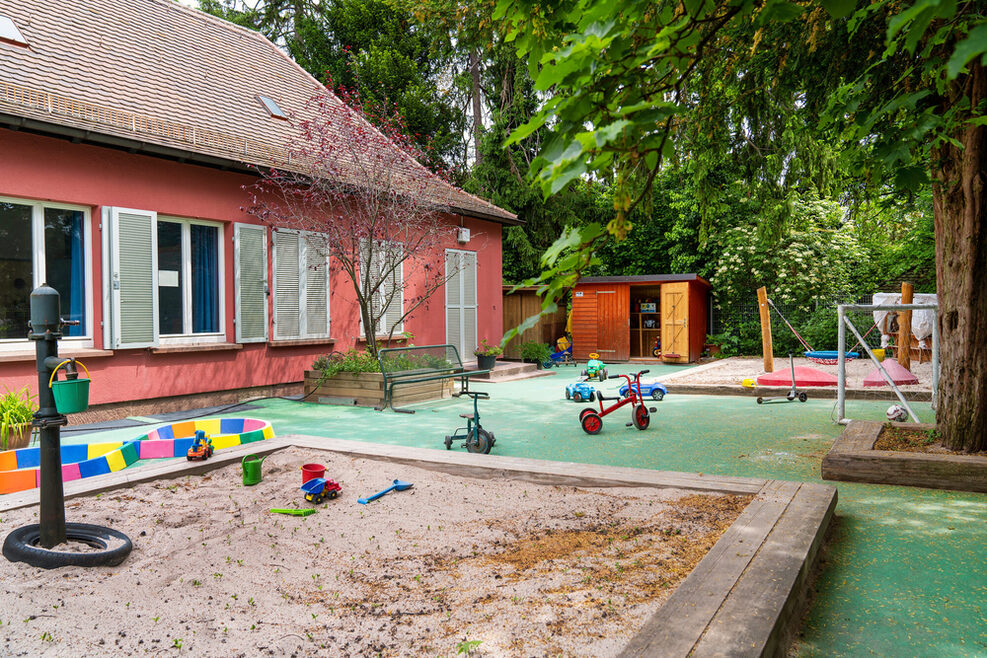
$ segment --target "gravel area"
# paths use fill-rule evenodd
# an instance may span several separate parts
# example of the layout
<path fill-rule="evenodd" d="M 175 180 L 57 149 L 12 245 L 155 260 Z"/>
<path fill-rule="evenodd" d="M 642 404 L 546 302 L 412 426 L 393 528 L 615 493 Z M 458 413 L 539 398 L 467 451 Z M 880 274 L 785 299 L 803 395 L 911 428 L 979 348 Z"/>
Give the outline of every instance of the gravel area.
<path fill-rule="evenodd" d="M 732 357 L 712 362 L 665 376 L 661 382 L 673 385 L 740 385 L 745 378 L 752 378 L 756 380 L 758 376 L 765 374 L 762 358 Z M 883 387 L 863 388 L 863 380 L 877 368 L 870 359 L 854 359 L 847 362 L 846 376 L 848 388 L 867 390 L 891 390 L 888 386 Z M 912 391 L 931 391 L 931 379 L 932 373 L 931 362 L 920 363 L 913 361 L 909 369 L 919 379 L 919 385 L 899 386 L 903 392 Z M 804 357 L 794 358 L 794 366 L 808 366 L 837 376 L 837 365 L 826 365 L 815 363 Z M 789 365 L 787 357 L 774 357 L 775 370 L 788 371 Z"/>
<path fill-rule="evenodd" d="M 475 480 L 400 465 L 293 448 L 272 454 L 263 464 L 263 482 L 243 488 L 238 465 L 201 475 L 155 482 L 66 502 L 66 520 L 106 525 L 126 533 L 134 541 L 134 552 L 119 567 L 86 569 L 67 567 L 45 571 L 0 559 L 0 654 L 7 656 L 93 656 L 191 653 L 206 656 L 309 655 L 391 656 L 616 655 L 738 516 L 751 498 L 647 488 L 593 489 L 545 486 L 506 480 Z M 307 518 L 272 514 L 271 507 L 308 507 L 300 491 L 300 466 L 311 461 L 327 465 L 327 476 L 342 484 L 343 492 Z M 37 507 L 6 512 L 0 519 L 0 534 L 36 521 Z M 410 490 L 391 493 L 366 506 L 356 500 L 388 486 L 395 477 L 415 484 Z"/>

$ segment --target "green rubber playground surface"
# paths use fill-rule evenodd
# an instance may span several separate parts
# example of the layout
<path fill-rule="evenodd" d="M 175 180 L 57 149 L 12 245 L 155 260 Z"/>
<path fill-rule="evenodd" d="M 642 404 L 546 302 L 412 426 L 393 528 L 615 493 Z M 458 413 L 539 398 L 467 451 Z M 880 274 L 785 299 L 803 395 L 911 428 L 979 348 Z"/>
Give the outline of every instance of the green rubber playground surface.
<path fill-rule="evenodd" d="M 834 536 L 798 646 L 798 655 L 987 656 L 987 495 L 888 486 L 834 483 L 840 492 Z M 607 465 L 820 482 L 820 461 L 842 429 L 833 423 L 835 400 L 823 399 L 757 406 L 751 398 L 672 395 L 648 405 L 658 407 L 646 432 L 624 426 L 630 419 L 629 406 L 605 417 L 602 433 L 591 437 L 580 430 L 577 415 L 583 405 L 564 400 L 564 386 L 577 378 L 576 368 L 561 368 L 555 376 L 502 383 L 476 383 L 473 388 L 490 392 L 492 399 L 480 402 L 481 424 L 497 436 L 493 454 Z M 294 433 L 445 450 L 442 439 L 463 422 L 457 415 L 473 410 L 471 400 L 460 398 L 418 404 L 414 415 L 282 400 L 260 401 L 257 409 L 225 414 L 269 419 L 278 434 Z M 854 418 L 882 420 L 890 401 L 847 401 L 847 413 Z M 89 441 L 122 440 L 140 434 L 132 428 L 88 436 Z M 914 405 L 924 422 L 935 417 L 927 402 Z M 674 372 L 675 366 L 652 366 L 651 377 Z M 611 395 L 620 382 L 614 380 L 601 385 Z M 630 371 L 631 366 L 609 366 L 611 374 Z M 401 478 L 400 466 L 395 466 L 394 477 Z"/>

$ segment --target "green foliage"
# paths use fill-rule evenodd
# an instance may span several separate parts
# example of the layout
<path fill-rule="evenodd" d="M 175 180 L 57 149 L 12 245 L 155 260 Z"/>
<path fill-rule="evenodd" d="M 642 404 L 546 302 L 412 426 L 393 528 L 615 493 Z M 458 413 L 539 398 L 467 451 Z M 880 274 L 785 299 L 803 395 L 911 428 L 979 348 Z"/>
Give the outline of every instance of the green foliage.
<path fill-rule="evenodd" d="M 485 337 L 483 338 L 479 346 L 474 350 L 474 355 L 479 356 L 497 356 L 503 354 L 503 349 L 498 345 L 490 345 Z"/>
<path fill-rule="evenodd" d="M 527 362 L 542 363 L 550 359 L 552 351 L 548 344 L 531 341 L 520 344 L 520 349 L 521 359 Z"/>
<path fill-rule="evenodd" d="M 5 394 L 0 397 L 0 450 L 6 450 L 9 444 L 9 439 L 14 431 L 20 426 L 32 422 L 34 414 L 38 407 L 35 401 L 35 397 L 30 394 L 30 389 L 26 386 L 20 390 L 12 391 L 5 386 Z"/>
<path fill-rule="evenodd" d="M 318 357 L 312 364 L 312 369 L 322 371 L 322 377 L 327 379 L 341 372 L 353 373 L 374 372 L 380 372 L 380 365 L 376 357 L 368 352 L 352 348 L 344 353 L 336 352 Z"/>

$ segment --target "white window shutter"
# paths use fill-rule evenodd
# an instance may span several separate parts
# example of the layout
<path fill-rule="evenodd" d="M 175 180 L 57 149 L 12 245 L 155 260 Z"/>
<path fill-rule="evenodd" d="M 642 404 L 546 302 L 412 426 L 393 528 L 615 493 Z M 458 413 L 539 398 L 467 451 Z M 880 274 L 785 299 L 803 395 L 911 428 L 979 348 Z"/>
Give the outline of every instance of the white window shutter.
<path fill-rule="evenodd" d="M 394 332 L 399 333 L 403 331 L 403 322 L 398 323 L 404 313 L 403 304 L 403 262 L 395 268 L 392 275 L 385 280 L 384 289 L 384 299 L 391 299 L 385 311 L 383 323 L 380 333 L 387 334 L 394 326 Z"/>
<path fill-rule="evenodd" d="M 305 244 L 305 334 L 309 336 L 330 336 L 329 323 L 330 319 L 328 289 L 328 265 L 324 245 L 320 243 L 322 239 L 316 236 L 308 235 L 304 238 Z"/>
<path fill-rule="evenodd" d="M 475 252 L 463 252 L 461 256 L 462 271 L 461 276 L 463 286 L 462 290 L 463 310 L 463 350 L 468 355 L 472 355 L 477 345 L 477 306 L 476 273 L 477 257 Z"/>
<path fill-rule="evenodd" d="M 462 323 L 462 309 L 457 306 L 448 306 L 446 309 L 446 342 L 456 347 L 460 354 L 462 360 L 469 360 L 467 356 L 462 354 L 462 331 L 461 327 Z"/>
<path fill-rule="evenodd" d="M 299 296 L 300 290 L 299 261 L 300 254 L 299 235 L 293 232 L 277 231 L 274 234 L 274 294 L 275 298 L 274 311 L 275 338 L 297 338 L 300 333 L 300 311 Z"/>
<path fill-rule="evenodd" d="M 241 343 L 266 341 L 268 336 L 267 269 L 267 227 L 239 223 L 234 225 L 234 278 L 236 313 L 236 342 Z"/>
<path fill-rule="evenodd" d="M 109 219 L 110 263 L 110 296 L 112 311 L 111 343 L 114 350 L 158 346 L 157 214 L 152 211 L 135 210 L 109 207 L 107 215 Z"/>

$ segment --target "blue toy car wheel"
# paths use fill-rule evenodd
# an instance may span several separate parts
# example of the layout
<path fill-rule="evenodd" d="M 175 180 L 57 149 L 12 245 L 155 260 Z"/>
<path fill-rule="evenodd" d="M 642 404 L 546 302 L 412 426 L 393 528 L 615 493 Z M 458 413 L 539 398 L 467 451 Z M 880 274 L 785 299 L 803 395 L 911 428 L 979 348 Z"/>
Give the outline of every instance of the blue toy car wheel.
<path fill-rule="evenodd" d="M 656 387 L 652 389 L 651 394 L 653 400 L 657 401 L 661 401 L 664 396 L 664 392 L 659 388 Z"/>

